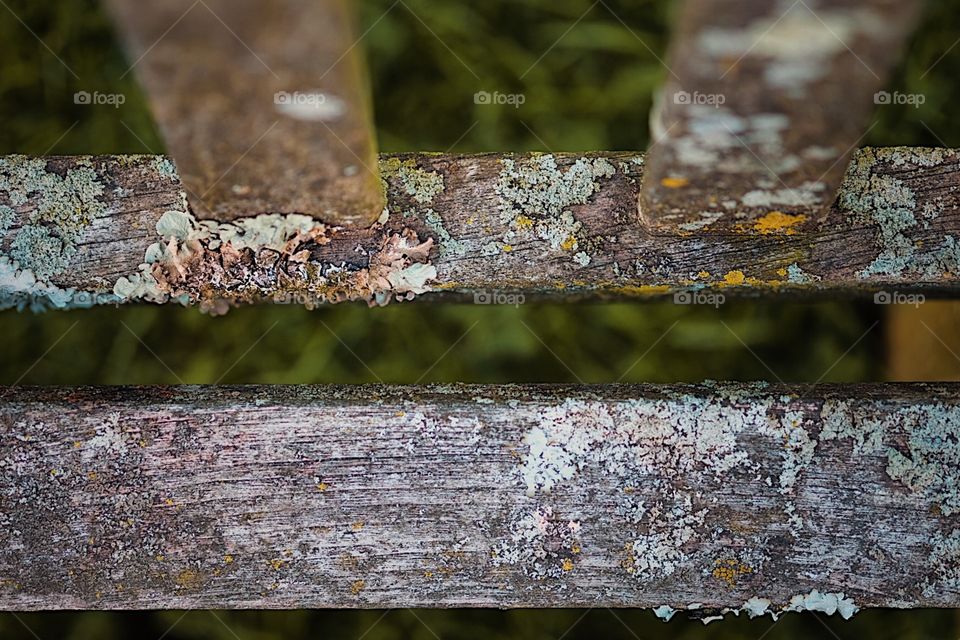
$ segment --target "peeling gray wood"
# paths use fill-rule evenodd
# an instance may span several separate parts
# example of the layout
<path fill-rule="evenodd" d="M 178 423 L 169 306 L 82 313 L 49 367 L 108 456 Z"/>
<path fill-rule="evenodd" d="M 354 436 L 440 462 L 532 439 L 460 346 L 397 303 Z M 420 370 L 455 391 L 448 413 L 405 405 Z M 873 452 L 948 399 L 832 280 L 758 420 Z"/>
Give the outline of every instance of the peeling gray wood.
<path fill-rule="evenodd" d="M 265 302 L 314 305 L 355 299 L 374 304 L 413 298 L 508 303 L 535 299 L 613 299 L 673 296 L 681 303 L 718 304 L 733 296 L 891 293 L 957 294 L 960 269 L 960 156 L 954 150 L 910 148 L 861 149 L 848 170 L 839 198 L 822 226 L 801 232 L 790 218 L 773 218 L 741 229 L 663 234 L 643 225 L 635 213 L 645 160 L 632 153 L 383 156 L 380 163 L 389 198 L 389 214 L 368 230 L 340 229 L 304 216 L 263 215 L 221 224 L 193 219 L 173 164 L 161 157 L 0 158 L 0 306 L 64 308 L 135 301 L 178 302 L 221 313 L 234 304 Z"/>
<path fill-rule="evenodd" d="M 721 610 L 832 609 L 846 616 L 864 607 L 955 607 L 960 605 L 960 390 L 957 384 L 823 385 L 811 390 L 752 384 L 565 386 L 391 386 L 7 388 L 0 402 L 0 609 L 411 607 L 417 606 L 570 607 L 607 606 L 697 608 L 702 616 Z"/>
<path fill-rule="evenodd" d="M 147 3 L 139 0 L 108 0 L 130 54 L 130 62 L 145 87 L 169 149 L 180 169 L 191 205 L 200 217 L 224 220 L 264 213 L 300 213 L 312 215 L 331 224 L 369 227 L 383 211 L 384 201 L 377 174 L 376 149 L 365 68 L 347 0 L 168 0 Z"/>
<path fill-rule="evenodd" d="M 866 134 L 875 103 L 912 98 L 892 89 L 880 94 L 924 3 L 919 0 L 834 0 L 771 2 L 763 0 L 686 0 L 676 28 L 667 62 L 670 72 L 652 116 L 653 137 L 641 207 L 646 220 L 665 229 L 696 230 L 705 227 L 752 225 L 774 211 L 799 218 L 798 222 L 816 226 L 832 205 L 851 155 Z"/>

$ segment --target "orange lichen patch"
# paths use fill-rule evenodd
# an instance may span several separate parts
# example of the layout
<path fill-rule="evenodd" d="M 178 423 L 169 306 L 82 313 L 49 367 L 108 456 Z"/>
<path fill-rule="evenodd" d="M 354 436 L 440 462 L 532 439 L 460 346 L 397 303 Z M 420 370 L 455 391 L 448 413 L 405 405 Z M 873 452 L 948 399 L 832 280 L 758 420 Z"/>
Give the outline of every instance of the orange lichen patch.
<path fill-rule="evenodd" d="M 560 247 L 564 250 L 569 251 L 577 247 L 578 243 L 577 239 L 573 235 L 569 236 L 561 243 Z"/>
<path fill-rule="evenodd" d="M 806 221 L 806 216 L 801 214 L 795 215 L 788 214 L 778 211 L 772 211 L 757 220 L 753 226 L 754 230 L 762 234 L 780 233 L 791 235 L 797 233 L 794 227 Z"/>
<path fill-rule="evenodd" d="M 724 283 L 731 286 L 738 286 L 744 284 L 746 279 L 743 271 L 738 270 L 734 270 L 727 273 L 724 277 Z"/>
<path fill-rule="evenodd" d="M 351 593 L 354 595 L 358 595 L 365 587 L 365 580 L 357 580 L 352 583 L 351 588 Z"/>
<path fill-rule="evenodd" d="M 735 587 L 739 576 L 746 574 L 752 573 L 752 568 L 732 558 L 728 559 L 719 559 L 714 561 L 715 566 L 712 572 L 713 577 L 726 583 L 731 588 Z"/>
<path fill-rule="evenodd" d="M 777 275 L 781 276 L 782 277 L 786 277 L 788 273 L 786 269 L 785 268 L 781 268 L 776 271 Z"/>
<path fill-rule="evenodd" d="M 574 564 L 569 558 L 565 558 L 562 562 L 561 568 L 565 571 L 570 571 L 574 568 Z"/>
<path fill-rule="evenodd" d="M 665 187 L 673 189 L 685 187 L 689 184 L 689 180 L 687 178 L 679 177 L 666 177 L 661 180 L 661 185 Z"/>
<path fill-rule="evenodd" d="M 706 271 L 701 271 L 696 275 L 701 279 L 709 279 L 711 276 L 710 272 Z"/>

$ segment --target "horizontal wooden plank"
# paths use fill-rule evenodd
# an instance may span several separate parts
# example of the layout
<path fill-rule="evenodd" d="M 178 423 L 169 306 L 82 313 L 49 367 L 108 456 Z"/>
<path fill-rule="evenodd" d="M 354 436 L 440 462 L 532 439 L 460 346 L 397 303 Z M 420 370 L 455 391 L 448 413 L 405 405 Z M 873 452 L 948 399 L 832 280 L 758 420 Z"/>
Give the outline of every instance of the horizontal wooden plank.
<path fill-rule="evenodd" d="M 755 384 L 565 386 L 340 386 L 266 387 L 6 388 L 0 399 L 0 609 L 407 607 L 658 607 L 662 615 L 685 608 L 707 616 L 726 609 L 756 613 L 808 608 L 849 615 L 861 607 L 960 607 L 960 384 L 825 385 L 805 390 Z"/>
<path fill-rule="evenodd" d="M 154 2 L 136 0 L 108 0 L 130 54 L 131 67 L 143 83 L 170 152 L 180 170 L 191 205 L 199 217 L 225 220 L 264 213 L 307 213 L 330 224 L 371 226 L 386 205 L 377 174 L 376 146 L 365 67 L 350 12 L 353 4 L 345 0 L 169 0 Z"/>
<path fill-rule="evenodd" d="M 883 103 L 885 83 L 924 5 L 920 0 L 820 0 L 816 2 L 771 2 L 767 0 L 685 0 L 667 61 L 670 73 L 651 119 L 653 136 L 643 194 L 643 215 L 648 222 L 670 229 L 688 225 L 734 226 L 755 224 L 775 209 L 800 223 L 818 224 L 833 202 L 850 158 L 864 137 L 876 104 Z M 896 93 L 885 95 L 921 99 Z"/>
<path fill-rule="evenodd" d="M 694 228 L 664 235 L 641 223 L 636 210 L 645 159 L 632 153 L 383 156 L 380 163 L 389 198 L 389 215 L 367 230 L 332 228 L 305 216 L 267 215 L 221 223 L 195 220 L 188 212 L 185 195 L 171 162 L 154 156 L 28 158 L 0 157 L 0 306 L 71 307 L 131 301 L 175 301 L 219 312 L 234 304 L 252 302 L 316 304 L 350 299 L 381 305 L 392 299 L 465 300 L 512 303 L 536 298 L 597 299 L 680 296 L 679 302 L 717 304 L 732 296 L 897 292 L 918 291 L 928 295 L 956 295 L 960 270 L 960 155 L 951 149 L 861 149 L 850 168 L 837 202 L 822 225 L 797 231 L 796 220 L 773 211 L 755 224 L 733 229 Z"/>

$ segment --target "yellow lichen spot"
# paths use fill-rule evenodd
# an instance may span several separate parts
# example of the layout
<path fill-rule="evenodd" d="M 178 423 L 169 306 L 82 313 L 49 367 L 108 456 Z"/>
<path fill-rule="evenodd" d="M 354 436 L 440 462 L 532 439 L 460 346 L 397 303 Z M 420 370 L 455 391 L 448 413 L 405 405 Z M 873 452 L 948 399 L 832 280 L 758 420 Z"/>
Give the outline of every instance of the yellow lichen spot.
<path fill-rule="evenodd" d="M 706 271 L 701 271 L 696 275 L 701 279 L 709 279 L 711 276 L 710 272 Z"/>
<path fill-rule="evenodd" d="M 629 486 L 623 488 L 623 492 L 626 494 L 632 494 L 636 491 L 635 487 Z"/>
<path fill-rule="evenodd" d="M 518 215 L 514 220 L 515 226 L 519 229 L 524 230 L 528 230 L 533 229 L 534 223 L 533 219 L 523 215 Z"/>
<path fill-rule="evenodd" d="M 469 225 L 475 224 L 476 218 L 475 216 L 471 216 L 466 220 L 466 224 Z"/>
<path fill-rule="evenodd" d="M 234 556 L 230 554 L 226 554 L 223 559 L 225 564 L 232 564 L 234 561 Z"/>
<path fill-rule="evenodd" d="M 782 268 L 781 268 L 776 271 L 776 272 L 779 276 L 784 277 L 786 277 L 788 273 L 786 269 Z"/>
<path fill-rule="evenodd" d="M 358 531 L 362 530 L 364 526 L 364 522 L 356 522 L 352 524 L 352 530 L 354 531 Z"/>
<path fill-rule="evenodd" d="M 326 482 L 321 482 L 316 485 L 317 490 L 318 490 L 322 492 L 326 491 L 329 487 L 329 486 Z"/>
<path fill-rule="evenodd" d="M 423 573 L 424 577 L 429 578 L 433 577 L 434 573 L 432 571 L 426 570 Z"/>
<path fill-rule="evenodd" d="M 396 417 L 404 417 L 406 414 L 406 412 L 404 411 L 398 411 L 393 415 Z"/>
<path fill-rule="evenodd" d="M 561 244 L 560 247 L 564 250 L 568 251 L 572 250 L 577 247 L 578 243 L 577 239 L 573 235 L 569 235 Z"/>
<path fill-rule="evenodd" d="M 569 558 L 565 558 L 562 563 L 562 569 L 565 571 L 570 571 L 574 568 L 574 564 Z"/>
<path fill-rule="evenodd" d="M 97 473 L 93 471 L 87 472 L 87 476 L 88 480 L 95 480 L 97 477 Z"/>
<path fill-rule="evenodd" d="M 352 583 L 351 588 L 351 593 L 354 595 L 358 595 L 365 587 L 365 580 L 357 580 Z"/>
<path fill-rule="evenodd" d="M 158 561 L 164 561 L 165 557 L 163 554 L 157 554 L 154 558 Z"/>
<path fill-rule="evenodd" d="M 74 441 L 73 443 L 73 447 L 75 448 L 79 448 L 82 446 L 82 442 L 78 441 Z"/>
<path fill-rule="evenodd" d="M 724 283 L 734 286 L 741 285 L 745 282 L 745 275 L 742 271 L 738 270 L 734 270 L 727 273 L 724 277 Z"/>
<path fill-rule="evenodd" d="M 731 588 L 735 587 L 739 576 L 746 574 L 752 573 L 752 568 L 732 558 L 730 559 L 718 559 L 714 561 L 715 567 L 711 572 L 713 577 L 726 583 Z"/>
<path fill-rule="evenodd" d="M 169 498 L 168 498 L 164 501 L 167 506 L 172 506 L 175 504 L 173 499 Z"/>
<path fill-rule="evenodd" d="M 581 547 L 579 543 L 574 543 L 571 548 L 571 552 L 575 554 L 579 554 L 581 551 Z"/>
<path fill-rule="evenodd" d="M 277 558 L 270 561 L 270 565 L 274 570 L 279 571 L 285 565 L 285 560 Z"/>
<path fill-rule="evenodd" d="M 666 177 L 661 180 L 662 186 L 673 189 L 685 187 L 689 184 L 689 180 L 687 178 L 679 177 Z"/>
<path fill-rule="evenodd" d="M 512 252 L 514 248 L 512 245 L 503 245 L 502 250 L 505 252 Z"/>
<path fill-rule="evenodd" d="M 788 214 L 778 211 L 772 211 L 758 219 L 754 225 L 754 230 L 762 234 L 780 233 L 791 235 L 796 233 L 795 226 L 801 224 L 806 221 L 806 216 L 801 214 L 795 215 Z"/>
<path fill-rule="evenodd" d="M 180 587 L 187 588 L 193 588 L 199 585 L 200 579 L 200 575 L 198 572 L 191 569 L 185 569 L 178 574 L 175 580 Z"/>

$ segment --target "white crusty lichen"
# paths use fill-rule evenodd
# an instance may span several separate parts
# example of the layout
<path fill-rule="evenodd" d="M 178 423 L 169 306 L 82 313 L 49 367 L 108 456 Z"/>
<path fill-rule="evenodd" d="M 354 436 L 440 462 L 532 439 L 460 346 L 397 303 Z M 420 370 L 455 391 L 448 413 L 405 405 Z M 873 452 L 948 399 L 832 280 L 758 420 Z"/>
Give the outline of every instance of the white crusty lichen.
<path fill-rule="evenodd" d="M 849 619 L 859 610 L 852 599 L 846 597 L 844 593 L 821 592 L 816 589 L 807 594 L 800 594 L 793 597 L 788 605 L 782 610 L 799 612 L 803 611 L 820 612 L 830 615 L 837 613 L 845 619 Z"/>
<path fill-rule="evenodd" d="M 581 552 L 580 531 L 581 526 L 578 521 L 555 518 L 551 507 L 543 507 L 515 514 L 510 523 L 510 538 L 494 548 L 492 554 L 494 565 L 519 565 L 525 568 L 526 574 L 535 579 L 560 578 L 575 567 L 574 558 Z"/>

